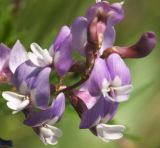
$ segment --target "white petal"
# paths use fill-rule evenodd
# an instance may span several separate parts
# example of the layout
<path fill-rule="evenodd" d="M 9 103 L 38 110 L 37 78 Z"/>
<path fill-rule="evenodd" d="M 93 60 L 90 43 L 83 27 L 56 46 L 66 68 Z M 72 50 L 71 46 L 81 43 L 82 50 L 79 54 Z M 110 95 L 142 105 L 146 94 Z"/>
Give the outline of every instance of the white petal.
<path fill-rule="evenodd" d="M 38 44 L 34 43 L 31 44 L 31 49 L 33 53 L 30 52 L 28 55 L 30 60 L 36 65 L 42 67 L 46 66 L 52 63 L 53 59 L 48 50 L 46 49 L 43 50 Z"/>
<path fill-rule="evenodd" d="M 26 96 L 22 95 L 12 92 L 8 91 L 4 91 L 3 93 L 2 91 L 2 95 L 4 99 L 8 101 L 13 102 L 16 104 L 17 103 L 21 103 L 22 101 Z"/>
<path fill-rule="evenodd" d="M 116 99 L 117 102 L 123 102 L 128 100 L 129 96 L 127 95 L 120 95 L 122 96 L 117 96 Z"/>
<path fill-rule="evenodd" d="M 133 86 L 130 84 L 128 85 L 126 85 L 118 87 L 113 87 L 113 88 L 115 91 L 117 95 L 125 95 L 129 94 L 132 90 Z"/>
<path fill-rule="evenodd" d="M 49 138 L 46 138 L 46 143 L 52 145 L 54 145 L 58 143 L 57 138 L 58 137 L 53 136 Z"/>
<path fill-rule="evenodd" d="M 54 135 L 54 134 L 51 129 L 44 127 L 43 126 L 40 130 L 42 136 L 43 135 L 44 138 L 49 138 L 49 137 Z"/>
<path fill-rule="evenodd" d="M 98 124 L 96 128 L 97 130 L 97 136 L 104 141 L 107 142 L 111 140 L 117 140 L 123 137 L 122 131 L 123 132 L 125 128 L 123 125 L 111 125 L 103 124 L 99 124 L 99 126 Z"/>
<path fill-rule="evenodd" d="M 122 82 L 119 76 L 116 76 L 113 81 L 112 84 L 112 86 L 117 87 L 122 85 Z"/>
<path fill-rule="evenodd" d="M 9 108 L 13 110 L 17 110 L 17 105 L 12 102 L 7 102 L 8 109 Z"/>
<path fill-rule="evenodd" d="M 43 67 L 46 66 L 43 60 L 39 58 L 34 54 L 31 52 L 30 53 L 29 51 L 28 56 L 31 62 L 35 65 L 39 67 Z"/>
<path fill-rule="evenodd" d="M 30 102 L 29 100 L 24 100 L 21 104 L 20 103 L 18 107 L 17 105 L 17 111 L 15 112 L 12 113 L 14 114 L 22 110 L 28 106 Z"/>
<path fill-rule="evenodd" d="M 62 135 L 62 131 L 60 129 L 50 125 L 46 124 L 47 127 L 52 130 L 52 131 L 56 137 L 61 137 Z"/>
<path fill-rule="evenodd" d="M 106 80 L 108 79 L 104 79 L 102 82 L 102 87 L 101 91 L 104 97 L 105 97 L 109 94 L 108 93 L 110 90 L 109 85 L 111 84 Z"/>
<path fill-rule="evenodd" d="M 43 58 L 43 49 L 36 43 L 32 43 L 30 47 L 32 51 L 37 57 L 42 58 Z"/>

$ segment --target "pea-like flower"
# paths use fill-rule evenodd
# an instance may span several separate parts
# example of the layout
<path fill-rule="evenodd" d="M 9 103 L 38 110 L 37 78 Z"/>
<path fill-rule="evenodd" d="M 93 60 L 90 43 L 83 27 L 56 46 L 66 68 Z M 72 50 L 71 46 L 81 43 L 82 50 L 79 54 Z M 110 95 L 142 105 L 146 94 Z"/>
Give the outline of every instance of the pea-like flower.
<path fill-rule="evenodd" d="M 51 65 L 53 65 L 56 71 L 60 76 L 64 75 L 68 71 L 71 66 L 72 62 L 71 51 L 71 36 L 69 27 L 65 26 L 63 26 L 60 31 L 54 43 L 50 48 L 49 51 L 46 49 L 42 49 L 38 44 L 34 43 L 31 44 L 31 48 L 32 52 L 29 52 L 28 55 L 29 58 L 33 64 L 39 67 L 53 66 Z"/>
<path fill-rule="evenodd" d="M 106 142 L 119 139 L 123 137 L 122 131 L 123 132 L 125 128 L 123 125 L 113 125 L 105 124 L 112 119 L 116 112 L 118 105 L 118 103 L 117 102 L 113 102 L 109 100 L 106 100 L 103 96 L 101 97 L 94 97 L 90 95 L 88 91 L 77 91 L 76 90 L 75 95 L 72 99 L 73 105 L 77 111 L 81 118 L 80 128 L 82 129 L 86 129 L 86 128 L 90 129 L 93 134 L 97 136 L 101 139 Z"/>
<path fill-rule="evenodd" d="M 124 62 L 118 54 L 111 54 L 106 60 L 99 58 L 96 59 L 94 67 L 90 76 L 90 77 L 86 83 L 81 89 L 87 89 L 90 93 L 91 95 L 96 96 L 103 96 L 103 97 L 112 101 L 119 102 L 125 101 L 128 99 L 129 93 L 130 93 L 132 89 L 131 80 L 131 76 L 130 72 L 128 68 Z"/>
<path fill-rule="evenodd" d="M 40 137 L 40 138 L 44 144 L 51 144 L 53 145 L 57 143 L 58 138 L 62 136 L 62 131 L 59 129 L 53 126 L 57 121 L 59 121 L 62 116 L 65 109 L 65 97 L 63 93 L 61 93 L 55 98 L 57 99 L 53 99 L 53 101 L 51 107 L 46 108 L 48 109 L 38 111 L 38 112 L 32 110 L 27 113 L 26 116 L 26 120 L 24 121 L 24 125 L 25 124 L 32 127 L 35 131 Z"/>

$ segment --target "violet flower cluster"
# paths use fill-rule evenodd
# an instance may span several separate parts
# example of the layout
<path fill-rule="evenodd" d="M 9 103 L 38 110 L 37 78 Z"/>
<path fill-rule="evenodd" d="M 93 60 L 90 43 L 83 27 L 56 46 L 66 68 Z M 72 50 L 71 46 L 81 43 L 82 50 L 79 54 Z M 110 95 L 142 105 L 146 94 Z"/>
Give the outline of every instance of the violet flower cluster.
<path fill-rule="evenodd" d="M 128 100 L 132 90 L 131 75 L 130 71 L 123 59 L 126 58 L 140 58 L 148 55 L 156 45 L 156 36 L 154 32 L 145 32 L 136 44 L 128 47 L 119 47 L 114 45 L 116 34 L 114 27 L 124 18 L 123 2 L 110 4 L 108 1 L 97 1 L 88 10 L 85 17 L 78 17 L 70 27 L 64 25 L 60 30 L 55 40 L 49 48 L 48 50 L 41 47 L 36 43 L 32 43 L 30 47 L 31 51 L 27 52 L 19 40 L 16 42 L 12 49 L 3 44 L 0 44 L 0 80 L 1 84 L 7 83 L 13 86 L 12 90 L 2 92 L 2 96 L 7 102 L 7 106 L 13 110 L 13 114 L 20 112 L 23 112 L 25 116 L 24 124 L 31 127 L 40 138 L 44 144 L 56 144 L 62 135 L 62 131 L 58 128 L 54 125 L 60 121 L 65 110 L 66 99 L 68 99 L 81 118 L 80 129 L 88 129 L 96 136 L 106 142 L 122 138 L 125 127 L 126 126 L 118 124 L 114 125 L 108 123 L 114 116 L 120 103 Z M 79 81 L 72 85 L 68 86 L 63 80 L 70 74 L 79 74 L 81 78 Z M 73 58 L 73 52 L 76 51 L 86 60 L 84 61 Z M 60 81 L 57 82 L 51 82 L 55 77 Z"/>

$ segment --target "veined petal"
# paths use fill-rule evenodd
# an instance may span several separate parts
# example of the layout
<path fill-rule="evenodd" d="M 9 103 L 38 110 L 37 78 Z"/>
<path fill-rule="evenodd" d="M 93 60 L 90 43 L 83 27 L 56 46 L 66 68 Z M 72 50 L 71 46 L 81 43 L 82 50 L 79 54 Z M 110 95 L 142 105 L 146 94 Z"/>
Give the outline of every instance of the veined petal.
<path fill-rule="evenodd" d="M 110 125 L 104 124 L 100 124 L 96 126 L 97 134 L 97 136 L 105 142 L 108 142 L 112 140 L 117 140 L 123 137 L 122 131 L 123 132 L 125 128 L 123 125 Z"/>
<path fill-rule="evenodd" d="M 10 109 L 14 110 L 13 113 L 14 114 L 22 110 L 29 105 L 30 101 L 29 100 L 26 96 L 18 94 L 13 92 L 6 91 L 2 93 L 3 98 L 8 101 L 7 104 L 7 105 Z"/>
<path fill-rule="evenodd" d="M 73 23 L 71 27 L 72 41 L 72 47 L 77 50 L 82 54 L 84 55 L 85 53 L 84 48 L 87 42 L 87 30 L 88 22 L 86 18 L 84 17 L 78 17 Z"/>
<path fill-rule="evenodd" d="M 61 93 L 57 96 L 56 100 L 53 100 L 52 106 L 49 108 L 45 110 L 42 110 L 39 112 L 32 113 L 24 122 L 25 124 L 29 126 L 36 127 L 44 124 L 45 123 L 49 124 L 53 124 L 58 121 L 61 117 L 64 111 L 65 107 L 65 97 L 63 93 Z"/>
<path fill-rule="evenodd" d="M 117 95 L 125 95 L 129 94 L 132 90 L 133 86 L 131 85 L 124 85 L 119 87 L 115 87 L 112 89 L 114 89 Z"/>
<path fill-rule="evenodd" d="M 63 76 L 70 68 L 72 63 L 72 59 L 71 44 L 71 36 L 69 36 L 71 35 L 67 36 L 65 40 L 58 45 L 60 46 L 56 46 L 59 48 L 55 49 L 54 55 L 54 59 L 53 61 L 54 63 L 55 69 L 60 76 Z"/>
<path fill-rule="evenodd" d="M 36 66 L 31 63 L 31 61 L 27 61 L 25 62 L 18 67 L 15 72 L 13 79 L 13 83 L 20 92 L 22 94 L 27 94 L 28 92 L 28 86 L 26 80 L 29 76 L 30 75 L 31 75 L 37 71 L 39 72 L 41 69 L 36 67 Z"/>
<path fill-rule="evenodd" d="M 96 96 L 100 96 L 101 93 L 103 80 L 106 79 L 109 83 L 110 81 L 110 77 L 109 72 L 107 68 L 106 64 L 104 60 L 100 58 L 98 58 L 95 60 L 95 64 L 90 76 L 90 77 L 86 83 L 85 85 L 87 85 L 86 88 L 88 88 L 89 91 L 91 95 Z"/>
<path fill-rule="evenodd" d="M 2 95 L 4 99 L 10 102 L 14 102 L 16 104 L 17 103 L 21 103 L 22 101 L 26 96 L 22 95 L 12 92 L 8 91 L 4 91 L 3 93 L 2 91 Z"/>
<path fill-rule="evenodd" d="M 123 7 L 122 7 L 124 2 L 119 2 L 121 3 L 113 3 L 111 6 L 111 11 L 109 12 L 110 14 L 108 21 L 108 24 L 111 25 L 115 25 L 121 21 L 124 17 L 124 12 Z"/>
<path fill-rule="evenodd" d="M 110 73 L 110 75 L 112 79 L 112 81 L 118 76 L 121 80 L 122 81 L 122 85 L 129 84 L 131 83 L 131 75 L 128 67 L 127 66 L 118 54 L 112 54 L 106 59 L 106 63 Z"/>
<path fill-rule="evenodd" d="M 48 102 L 50 98 L 50 88 L 49 77 L 51 70 L 51 69 L 47 67 L 47 68 L 42 69 L 44 70 L 39 71 L 39 73 L 33 73 L 28 77 L 26 81 L 28 85 L 30 90 L 31 100 L 33 101 L 34 105 L 42 109 L 44 109 L 48 106 Z"/>
<path fill-rule="evenodd" d="M 89 109 L 90 109 L 95 105 L 97 101 L 97 97 L 94 97 L 90 95 L 88 91 L 85 91 L 81 90 L 79 91 L 75 91 L 75 95 L 79 97 L 77 98 L 80 98 L 84 103 L 87 107 Z"/>
<path fill-rule="evenodd" d="M 15 72 L 18 66 L 28 60 L 27 53 L 24 47 L 18 39 L 17 41 L 14 45 L 11 51 L 9 59 L 9 67 L 12 72 L 12 73 L 16 73 Z"/>
<path fill-rule="evenodd" d="M 96 104 L 90 109 L 89 110 L 84 112 L 82 115 L 81 124 L 80 123 L 80 128 L 91 128 L 95 126 L 101 122 L 106 122 L 112 118 L 115 113 L 116 109 L 117 111 L 118 104 L 116 103 L 110 102 L 112 101 L 106 100 L 103 96 L 101 97 L 100 97 Z"/>
<path fill-rule="evenodd" d="M 42 49 L 38 44 L 34 43 L 31 44 L 31 49 L 33 53 L 29 52 L 28 55 L 29 58 L 33 63 L 34 64 L 37 66 L 42 67 L 44 67 L 51 64 L 53 60 L 53 59 L 49 53 L 49 51 L 45 49 Z"/>
<path fill-rule="evenodd" d="M 60 31 L 57 36 L 57 37 L 54 42 L 53 49 L 53 53 L 55 53 L 60 47 L 60 45 L 61 47 L 63 43 L 66 39 L 66 38 L 70 36 L 70 28 L 67 26 L 63 26 L 60 30 Z"/>
<path fill-rule="evenodd" d="M 102 1 L 100 2 L 99 2 L 91 6 L 88 10 L 87 14 L 87 18 L 89 22 L 96 16 L 98 10 L 102 10 L 106 12 L 107 14 L 111 9 L 111 7 L 107 1 Z"/>

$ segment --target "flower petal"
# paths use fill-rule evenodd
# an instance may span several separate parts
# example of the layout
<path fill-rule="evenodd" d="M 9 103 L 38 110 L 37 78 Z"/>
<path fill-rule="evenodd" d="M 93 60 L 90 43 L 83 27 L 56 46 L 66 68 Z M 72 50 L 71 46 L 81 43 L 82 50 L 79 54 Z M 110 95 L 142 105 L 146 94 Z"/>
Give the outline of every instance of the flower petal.
<path fill-rule="evenodd" d="M 11 51 L 9 61 L 9 67 L 13 74 L 14 73 L 15 73 L 17 67 L 21 64 L 28 60 L 27 53 L 25 49 L 19 40 L 17 40 L 17 41 L 14 45 Z"/>
<path fill-rule="evenodd" d="M 82 100 L 87 107 L 89 109 L 90 109 L 96 104 L 97 100 L 97 98 L 90 95 L 88 91 L 75 91 L 75 95 Z"/>
<path fill-rule="evenodd" d="M 49 53 L 50 52 L 46 49 L 42 49 L 37 43 L 33 43 L 32 42 L 31 47 L 32 52 L 29 52 L 28 55 L 29 59 L 33 62 L 32 63 L 36 65 L 36 66 L 43 67 L 47 66 L 51 64 L 53 59 Z"/>
<path fill-rule="evenodd" d="M 71 27 L 72 41 L 72 47 L 77 50 L 82 54 L 84 55 L 85 53 L 84 48 L 87 42 L 87 30 L 88 22 L 86 18 L 84 17 L 78 17 L 73 23 Z"/>
<path fill-rule="evenodd" d="M 97 58 L 95 61 L 94 67 L 88 80 L 84 86 L 82 87 L 88 88 L 89 91 L 91 95 L 95 96 L 99 96 L 101 95 L 102 83 L 104 80 L 105 78 L 109 83 L 110 81 L 110 77 L 109 72 L 107 68 L 106 64 L 104 60 L 100 58 Z"/>
<path fill-rule="evenodd" d="M 4 70 L 2 69 L 7 66 L 8 68 L 8 61 L 10 54 L 10 49 L 5 45 L 1 43 L 0 46 L 0 71 Z"/>
<path fill-rule="evenodd" d="M 122 85 L 126 84 L 130 84 L 131 82 L 131 75 L 128 67 L 127 66 L 118 54 L 112 54 L 106 59 L 106 63 L 110 73 L 112 80 L 116 79 L 114 78 L 118 76 L 121 80 L 122 81 Z"/>
<path fill-rule="evenodd" d="M 26 96 L 22 95 L 12 92 L 8 91 L 4 91 L 3 93 L 2 91 L 2 95 L 5 100 L 16 103 L 17 101 L 17 103 L 21 103 L 22 101 Z"/>
<path fill-rule="evenodd" d="M 53 49 L 51 50 L 55 50 L 52 52 L 55 53 L 60 47 L 60 45 L 61 47 L 63 43 L 66 39 L 66 38 L 70 36 L 70 28 L 67 26 L 63 26 L 60 30 L 59 35 L 58 33 L 57 37 L 54 42 Z"/>
<path fill-rule="evenodd" d="M 59 120 L 63 113 L 65 108 L 65 97 L 63 93 L 61 93 L 57 96 L 56 100 L 54 100 L 51 107 L 45 110 L 42 110 L 39 112 L 32 113 L 24 122 L 24 124 L 25 124 L 29 126 L 36 127 L 41 125 L 45 123 L 52 124 L 53 124 Z"/>
<path fill-rule="evenodd" d="M 123 137 L 122 131 L 123 132 L 125 128 L 123 125 L 110 125 L 104 124 L 100 124 L 96 126 L 97 132 L 97 136 L 101 139 L 106 142 L 109 142 L 111 140 L 117 140 Z"/>
<path fill-rule="evenodd" d="M 81 128 L 91 128 L 95 126 L 101 122 L 105 122 L 111 119 L 113 116 L 116 110 L 117 110 L 118 104 L 105 99 L 104 97 L 100 97 L 96 104 L 90 109 L 89 110 L 84 112 L 82 116 L 80 127 Z"/>
<path fill-rule="evenodd" d="M 124 11 L 122 5 L 123 7 L 123 2 L 119 2 L 121 3 L 113 3 L 111 6 L 111 11 L 109 12 L 110 14 L 110 16 L 108 20 L 109 25 L 115 25 L 121 21 L 124 17 Z"/>
<path fill-rule="evenodd" d="M 67 36 L 65 40 L 63 42 L 62 41 L 60 46 L 59 44 L 59 48 L 55 49 L 54 58 L 54 63 L 55 69 L 60 76 L 62 76 L 70 69 L 72 62 L 72 57 L 71 46 L 70 42 L 71 44 L 71 36 Z"/>
<path fill-rule="evenodd" d="M 26 80 L 29 76 L 30 75 L 33 73 L 35 73 L 37 70 L 38 72 L 42 69 L 36 67 L 36 66 L 31 63 L 31 61 L 27 61 L 25 62 L 18 67 L 15 72 L 13 79 L 13 83 L 21 94 L 27 94 L 28 92 L 28 87 L 26 81 Z"/>
<path fill-rule="evenodd" d="M 30 90 L 31 99 L 33 103 L 36 107 L 38 107 L 42 109 L 44 109 L 48 106 L 48 102 L 50 98 L 50 88 L 49 77 L 51 70 L 51 69 L 47 67 L 47 68 L 42 69 L 39 73 L 36 72 L 31 74 L 27 79 L 26 81 Z"/>

